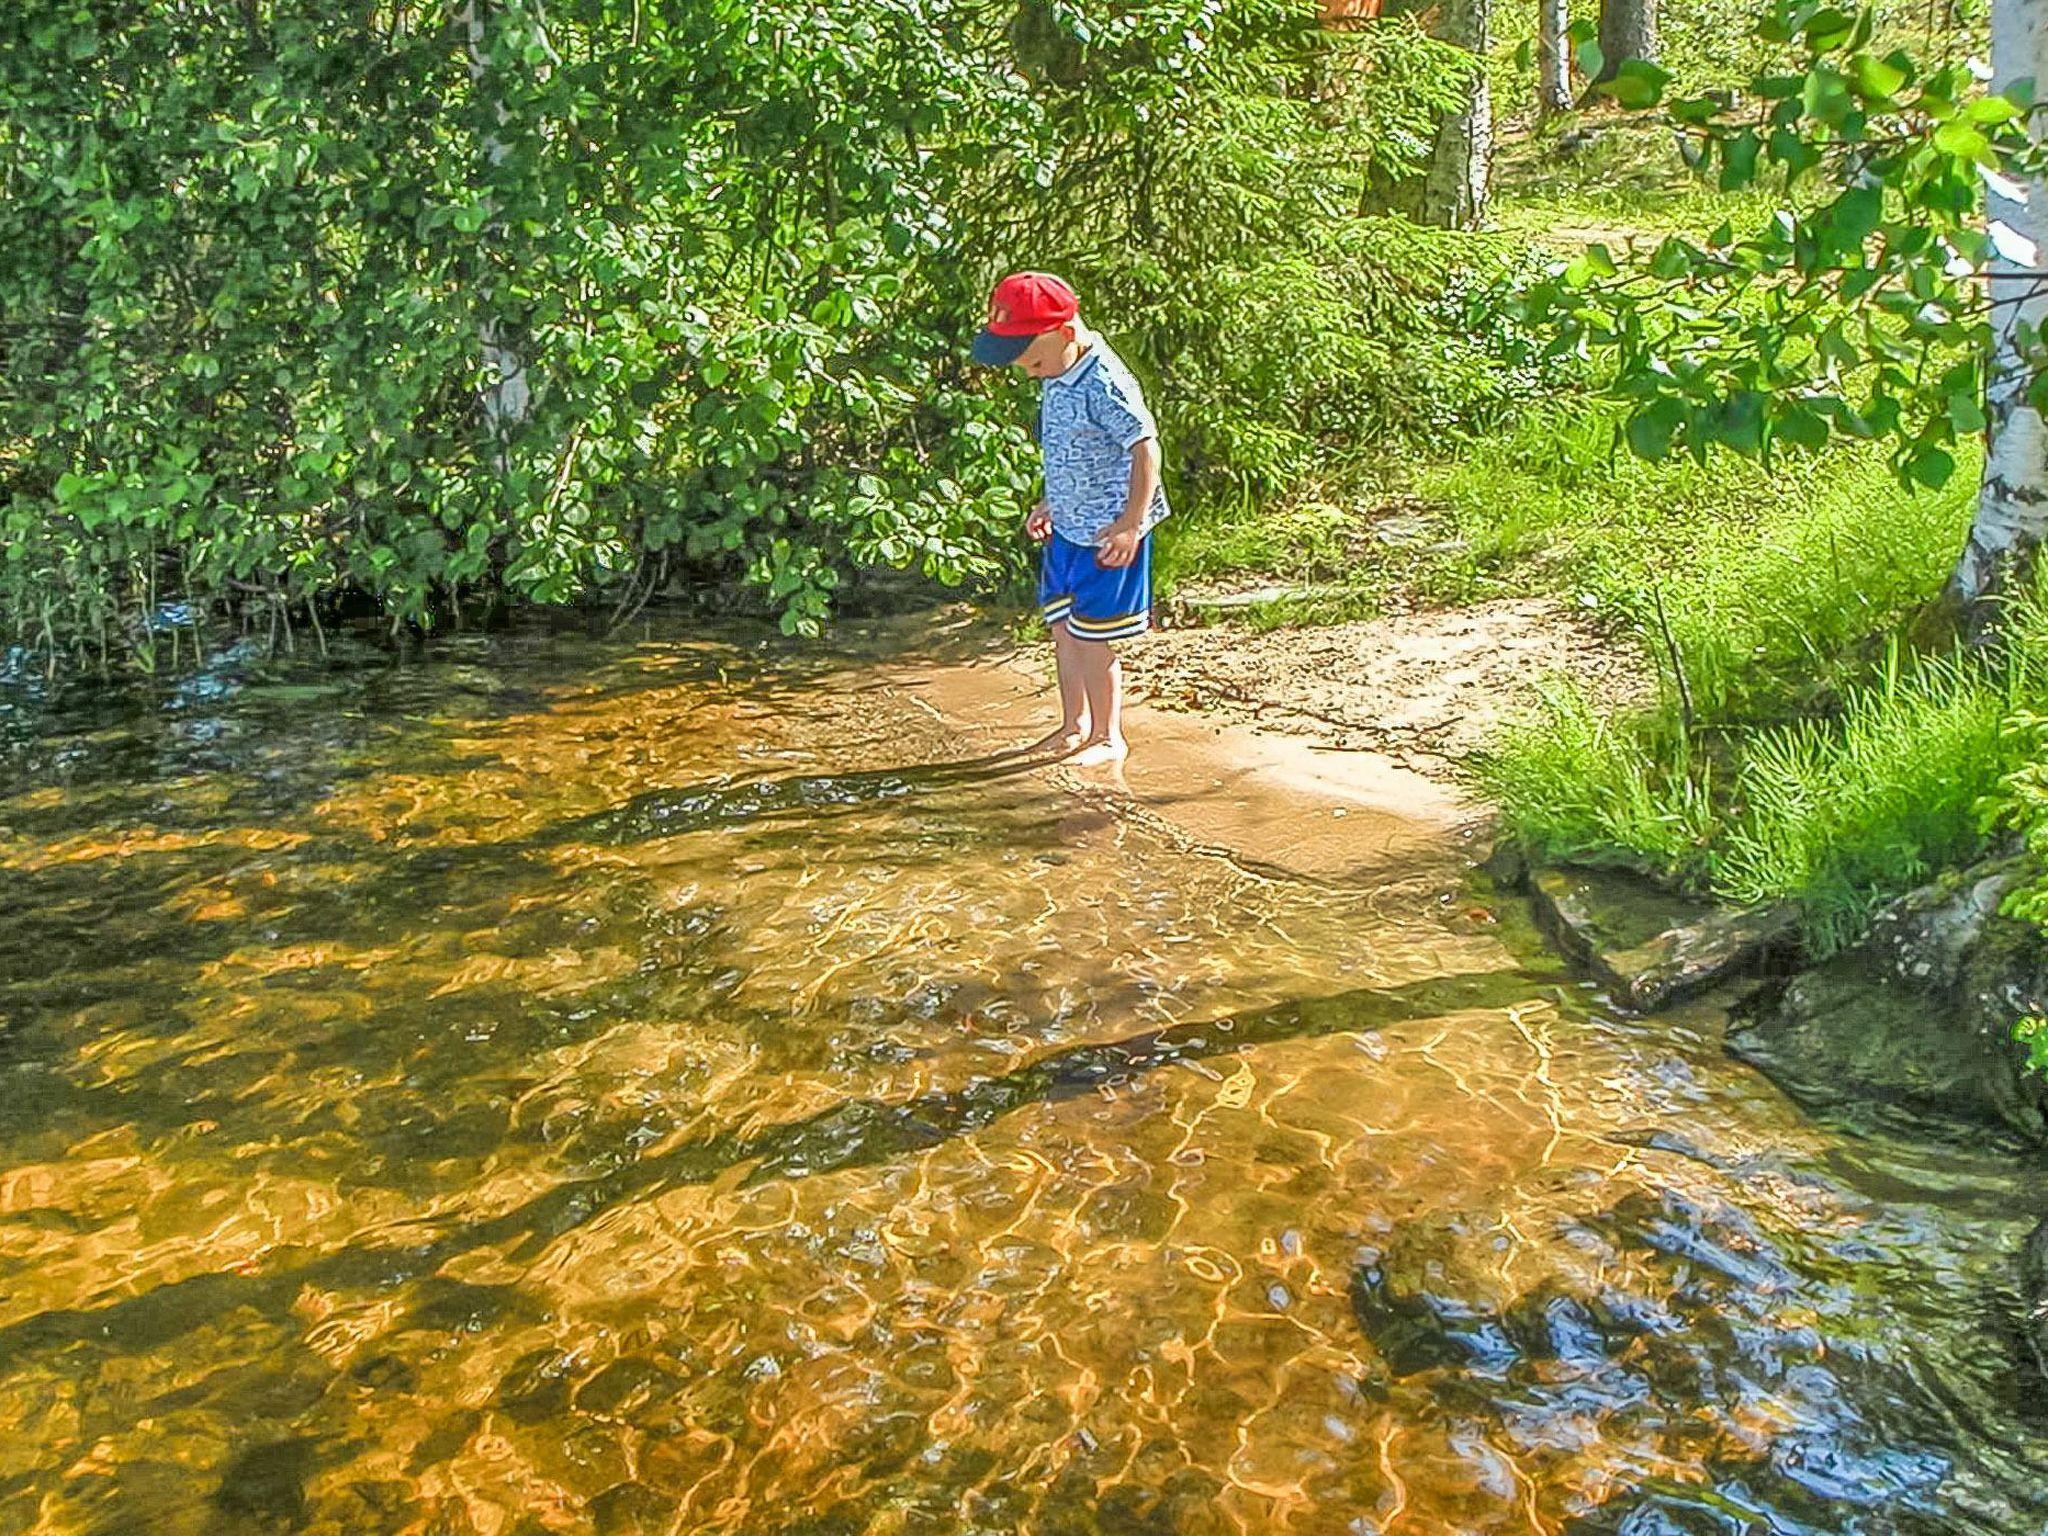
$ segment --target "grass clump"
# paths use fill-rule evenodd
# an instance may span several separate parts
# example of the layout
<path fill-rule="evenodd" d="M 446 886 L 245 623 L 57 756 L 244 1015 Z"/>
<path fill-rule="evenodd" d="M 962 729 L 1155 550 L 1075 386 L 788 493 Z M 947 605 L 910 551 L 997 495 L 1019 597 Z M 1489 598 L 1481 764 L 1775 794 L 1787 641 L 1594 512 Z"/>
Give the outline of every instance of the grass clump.
<path fill-rule="evenodd" d="M 1683 458 L 1653 464 L 1632 457 L 1616 445 L 1617 409 L 1594 402 L 1574 401 L 1562 406 L 1529 410 L 1506 431 L 1470 444 L 1452 456 L 1416 468 L 1413 487 L 1421 499 L 1442 509 L 1450 533 L 1464 548 L 1462 567 L 1445 574 L 1482 592 L 1519 593 L 1560 589 L 1577 574 L 1595 575 L 1622 539 L 1637 553 L 1680 553 L 1689 545 L 1702 519 L 1742 516 L 1764 510 L 1807 487 L 1814 468 L 1809 461 L 1780 465 L 1774 473 L 1732 455 L 1717 456 L 1705 466 Z"/>
<path fill-rule="evenodd" d="M 1417 489 L 1441 506 L 1464 553 L 1436 576 L 1437 586 L 1459 594 L 1561 594 L 1633 631 L 1663 672 L 1673 702 L 1710 726 L 1785 710 L 1868 668 L 1857 648 L 1935 594 L 1968 525 L 1975 465 L 1965 463 L 1939 494 L 1901 489 L 1878 453 L 1855 448 L 1761 465 L 1729 455 L 1646 463 L 1616 449 L 1611 409 L 1581 405 L 1533 415 L 1514 432 L 1422 473 Z"/>
<path fill-rule="evenodd" d="M 1514 835 L 1540 857 L 1626 865 L 1741 904 L 1790 903 L 1798 909 L 1809 945 L 1824 955 L 1855 939 L 1877 905 L 1939 871 L 1979 856 L 1989 844 L 1985 811 L 2029 760 L 2033 742 L 2011 722 L 2048 704 L 2048 625 L 2030 610 L 1997 655 L 1952 654 L 1916 659 L 1894 640 L 1873 673 L 1843 687 L 1827 712 L 1763 723 L 1695 722 L 1689 727 L 1669 702 L 1612 716 L 1569 685 L 1551 691 L 1537 714 L 1503 740 L 1480 768 Z"/>
<path fill-rule="evenodd" d="M 1693 762 L 1688 739 L 1669 730 L 1669 720 L 1654 712 L 1611 712 L 1571 682 L 1559 680 L 1540 689 L 1538 709 L 1479 761 L 1481 780 L 1518 842 L 1541 858 L 1625 866 L 1656 873 L 1681 874 L 1693 870 L 1714 828 L 1711 765 Z"/>
<path fill-rule="evenodd" d="M 1340 579 L 1352 567 L 1352 516 L 1342 507 L 1329 501 L 1307 500 L 1255 513 L 1235 508 L 1205 508 L 1174 518 L 1161 529 L 1155 551 L 1155 577 L 1165 591 L 1187 582 L 1257 574 L 1316 581 Z"/>
<path fill-rule="evenodd" d="M 1903 490 L 1876 454 L 1843 454 L 1757 519 L 1723 517 L 1704 524 L 1694 547 L 1665 568 L 1670 574 L 1651 590 L 1664 609 L 1670 644 L 1684 670 L 1692 707 L 1702 717 L 1724 721 L 1743 719 L 1793 706 L 1865 671 L 1869 639 L 1890 629 L 1936 594 L 1969 527 L 1975 474 L 1960 474 L 1939 493 Z M 1608 596 L 1648 632 L 1657 606 L 1631 594 L 1627 556 L 1602 571 Z"/>
<path fill-rule="evenodd" d="M 1971 518 L 1973 464 L 1939 494 L 1901 490 L 1877 456 L 1847 452 L 1772 467 L 1735 462 L 1644 464 L 1619 455 L 1603 477 L 1612 420 L 1583 413 L 1544 422 L 1439 471 L 1435 485 L 1492 585 L 1575 592 L 1637 639 L 1659 674 L 1655 699 L 1617 707 L 1563 682 L 1547 692 L 1531 720 L 1499 741 L 1480 769 L 1511 830 L 1539 856 L 1630 866 L 1739 902 L 1796 904 L 1813 947 L 1825 953 L 1854 938 L 1876 903 L 1984 847 L 1979 807 L 2025 756 L 2004 723 L 2043 694 L 2048 671 L 2048 630 L 2031 607 L 2015 615 L 2001 657 L 1915 657 L 1892 638 L 1939 589 Z"/>
<path fill-rule="evenodd" d="M 1798 909 L 1809 944 L 1823 955 L 1856 938 L 1876 905 L 1941 869 L 1968 861 L 1987 847 L 1982 808 L 2026 757 L 2027 744 L 2006 727 L 2016 710 L 2041 705 L 2048 649 L 2035 639 L 1997 663 L 1959 655 L 1909 662 L 1896 647 L 1876 678 L 1847 688 L 1835 713 L 1725 732 L 1712 744 L 1683 729 L 1666 706 L 1610 718 L 1575 688 L 1553 690 L 1537 716 L 1504 739 L 1480 769 L 1513 834 L 1539 857 L 1630 866 L 1741 904 L 1791 903 Z"/>
<path fill-rule="evenodd" d="M 1981 809 L 2026 750 L 2005 726 L 2014 710 L 2040 697 L 2044 656 L 2038 637 L 1996 664 L 1953 655 L 1903 667 L 1894 656 L 1878 680 L 1850 691 L 1837 718 L 1794 722 L 1758 732 L 1742 744 L 1740 773 L 1725 835 L 1712 847 L 1707 874 L 1715 891 L 1740 903 L 1795 902 L 1812 945 L 1825 954 L 1856 938 L 1880 901 L 1982 853 L 1988 843 Z"/>

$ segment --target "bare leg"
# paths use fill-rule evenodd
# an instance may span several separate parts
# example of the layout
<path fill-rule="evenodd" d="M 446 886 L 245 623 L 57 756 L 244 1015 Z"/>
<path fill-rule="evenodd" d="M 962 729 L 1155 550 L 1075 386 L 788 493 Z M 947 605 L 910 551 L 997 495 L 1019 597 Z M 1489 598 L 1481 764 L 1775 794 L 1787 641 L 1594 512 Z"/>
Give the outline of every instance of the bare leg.
<path fill-rule="evenodd" d="M 1087 701 L 1082 674 L 1083 653 L 1091 647 L 1074 637 L 1065 622 L 1052 624 L 1062 716 L 1061 726 L 1026 750 L 1033 752 L 1070 752 L 1081 744 L 1087 732 Z"/>
<path fill-rule="evenodd" d="M 1129 752 L 1121 727 L 1122 689 L 1121 665 L 1111 645 L 1105 642 L 1076 641 L 1080 654 L 1080 674 L 1087 705 L 1087 716 L 1092 725 L 1074 762 L 1078 767 L 1121 761 Z"/>

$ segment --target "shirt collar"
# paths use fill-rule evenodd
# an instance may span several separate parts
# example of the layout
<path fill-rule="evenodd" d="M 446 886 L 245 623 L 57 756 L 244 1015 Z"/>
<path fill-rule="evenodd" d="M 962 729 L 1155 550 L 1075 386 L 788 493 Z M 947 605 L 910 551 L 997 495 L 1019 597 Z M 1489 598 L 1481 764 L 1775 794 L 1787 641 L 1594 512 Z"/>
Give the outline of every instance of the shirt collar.
<path fill-rule="evenodd" d="M 1046 386 L 1069 386 L 1079 382 L 1098 361 L 1102 350 L 1101 338 L 1090 332 L 1083 332 L 1082 336 L 1088 344 L 1088 348 L 1079 359 L 1060 375 L 1053 376 L 1043 381 Z"/>

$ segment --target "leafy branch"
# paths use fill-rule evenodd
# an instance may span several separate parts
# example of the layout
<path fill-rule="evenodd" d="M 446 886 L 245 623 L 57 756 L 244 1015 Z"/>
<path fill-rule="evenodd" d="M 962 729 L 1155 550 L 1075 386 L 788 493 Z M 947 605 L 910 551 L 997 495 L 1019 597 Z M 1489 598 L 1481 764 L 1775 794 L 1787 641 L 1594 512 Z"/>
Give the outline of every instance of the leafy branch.
<path fill-rule="evenodd" d="M 1775 0 L 1755 30 L 1784 66 L 1754 78 L 1748 91 L 1664 101 L 1669 76 L 1652 64 L 1629 60 L 1602 90 L 1630 111 L 1661 109 L 1665 122 L 1693 148 L 1688 157 L 1726 193 L 1773 187 L 1781 200 L 1757 229 L 1738 232 L 1727 223 L 1700 240 L 1671 235 L 1645 257 L 1593 245 L 1527 296 L 1523 314 L 1559 350 L 1606 363 L 1612 392 L 1632 405 L 1623 430 L 1630 450 L 1653 460 L 1681 450 L 1701 459 L 1716 445 L 1763 457 L 1779 445 L 1815 450 L 1838 438 L 1885 442 L 1901 481 L 1936 488 L 1953 474 L 1958 438 L 1983 430 L 1985 366 L 2001 307 L 2021 305 L 2042 283 L 2039 253 L 2002 219 L 1979 220 L 1983 193 L 2020 203 L 2044 162 L 2030 129 L 2040 110 L 2025 90 L 1988 94 L 1980 68 L 1955 62 L 1926 67 L 1903 50 L 1873 51 L 1874 11 L 1847 11 L 1819 0 Z M 1598 66 L 1598 46 L 1581 30 L 1582 65 Z M 2041 338 L 2028 326 L 2018 342 L 2038 362 Z M 2048 405 L 2048 386 L 2037 369 L 2029 400 Z"/>

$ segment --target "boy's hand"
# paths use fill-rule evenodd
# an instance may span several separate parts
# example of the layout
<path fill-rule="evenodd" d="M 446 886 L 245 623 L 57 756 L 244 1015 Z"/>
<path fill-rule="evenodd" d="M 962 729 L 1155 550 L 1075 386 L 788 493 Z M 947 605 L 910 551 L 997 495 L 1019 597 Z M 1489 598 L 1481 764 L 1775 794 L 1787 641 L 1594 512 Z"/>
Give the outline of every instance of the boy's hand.
<path fill-rule="evenodd" d="M 1104 568 L 1121 568 L 1130 565 L 1135 558 L 1141 537 L 1138 530 L 1117 524 L 1108 529 L 1097 543 L 1097 563 Z"/>
<path fill-rule="evenodd" d="M 1043 544 L 1049 540 L 1053 531 L 1048 506 L 1042 501 L 1035 505 L 1025 520 L 1024 529 L 1027 537 L 1036 543 Z"/>

